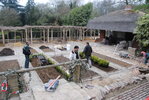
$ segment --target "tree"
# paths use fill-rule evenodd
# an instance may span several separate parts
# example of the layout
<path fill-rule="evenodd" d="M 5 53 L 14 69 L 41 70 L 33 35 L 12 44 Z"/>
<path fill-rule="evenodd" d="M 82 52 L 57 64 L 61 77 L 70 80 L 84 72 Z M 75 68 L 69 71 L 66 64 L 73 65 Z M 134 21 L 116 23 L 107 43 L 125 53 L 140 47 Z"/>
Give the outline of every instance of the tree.
<path fill-rule="evenodd" d="M 21 25 L 20 17 L 17 12 L 13 9 L 7 8 L 3 8 L 0 12 L 0 26 L 16 26 Z"/>
<path fill-rule="evenodd" d="M 64 22 L 66 25 L 83 26 L 86 26 L 88 22 L 88 21 L 91 17 L 91 15 L 93 7 L 92 3 L 89 3 L 85 5 L 77 8 L 72 9 L 68 15 L 63 18 L 65 19 Z"/>
<path fill-rule="evenodd" d="M 18 4 L 18 0 L 0 0 L 0 1 L 3 5 L 3 7 L 10 8 L 12 8 L 19 12 L 20 10 L 20 12 L 24 11 L 23 6 L 22 6 Z"/>
<path fill-rule="evenodd" d="M 147 14 L 139 18 L 138 23 L 137 21 L 137 26 L 135 31 L 136 35 L 135 37 L 137 41 L 138 41 L 141 48 L 142 49 L 149 49 L 149 14 Z"/>
<path fill-rule="evenodd" d="M 26 20 L 26 24 L 29 25 L 33 25 L 37 24 L 37 20 L 39 19 L 40 15 L 39 9 L 36 7 L 35 6 L 34 0 L 28 0 L 27 4 L 25 8 Z"/>

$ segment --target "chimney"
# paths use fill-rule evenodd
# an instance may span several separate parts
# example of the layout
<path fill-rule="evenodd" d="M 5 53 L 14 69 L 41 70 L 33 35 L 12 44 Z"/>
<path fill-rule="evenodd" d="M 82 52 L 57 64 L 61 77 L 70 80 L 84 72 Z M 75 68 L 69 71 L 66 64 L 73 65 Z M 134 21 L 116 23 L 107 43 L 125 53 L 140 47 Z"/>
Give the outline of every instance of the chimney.
<path fill-rule="evenodd" d="M 130 5 L 126 5 L 124 10 L 128 11 L 132 10 L 132 6 Z"/>

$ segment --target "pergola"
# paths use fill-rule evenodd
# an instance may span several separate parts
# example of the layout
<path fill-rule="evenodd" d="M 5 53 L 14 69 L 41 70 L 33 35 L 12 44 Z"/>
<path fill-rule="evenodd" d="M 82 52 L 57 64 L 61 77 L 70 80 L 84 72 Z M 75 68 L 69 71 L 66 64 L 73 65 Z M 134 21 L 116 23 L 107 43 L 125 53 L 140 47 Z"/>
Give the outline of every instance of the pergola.
<path fill-rule="evenodd" d="M 96 35 L 97 31 L 93 29 L 87 29 L 87 27 L 77 26 L 26 26 L 28 25 L 21 27 L 12 27 L 0 26 L 0 28 L 2 35 L 2 43 L 5 44 L 6 42 L 6 38 L 5 40 L 6 35 L 5 32 L 12 32 L 14 36 L 14 40 L 16 41 L 16 32 L 19 32 L 21 35 L 22 42 L 29 41 L 32 43 L 33 43 L 34 37 L 33 39 L 33 35 L 37 35 L 38 34 L 40 38 L 41 40 L 41 37 L 44 42 L 48 42 L 48 44 L 51 40 L 51 42 L 54 41 L 54 37 L 56 37 L 61 40 L 71 40 L 75 39 L 82 40 L 86 40 L 84 39 L 88 36 L 94 37 L 99 34 L 99 31 L 98 34 L 97 33 Z M 9 34 L 7 34 L 7 42 L 11 42 L 9 40 Z"/>

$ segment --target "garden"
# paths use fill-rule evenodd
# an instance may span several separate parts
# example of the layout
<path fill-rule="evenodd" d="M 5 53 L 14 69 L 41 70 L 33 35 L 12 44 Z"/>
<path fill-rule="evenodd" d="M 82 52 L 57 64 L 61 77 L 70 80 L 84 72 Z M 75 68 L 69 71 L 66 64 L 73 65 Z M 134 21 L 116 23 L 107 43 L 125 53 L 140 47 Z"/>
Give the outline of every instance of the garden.
<path fill-rule="evenodd" d="M 99 68 L 99 69 L 104 71 L 107 72 L 113 72 L 117 70 L 117 69 L 114 68 L 109 66 L 109 62 L 105 60 L 99 58 L 98 56 L 92 55 L 91 57 L 91 61 L 93 66 Z M 85 54 L 82 52 L 79 53 L 79 54 L 81 58 L 81 59 L 85 59 Z"/>

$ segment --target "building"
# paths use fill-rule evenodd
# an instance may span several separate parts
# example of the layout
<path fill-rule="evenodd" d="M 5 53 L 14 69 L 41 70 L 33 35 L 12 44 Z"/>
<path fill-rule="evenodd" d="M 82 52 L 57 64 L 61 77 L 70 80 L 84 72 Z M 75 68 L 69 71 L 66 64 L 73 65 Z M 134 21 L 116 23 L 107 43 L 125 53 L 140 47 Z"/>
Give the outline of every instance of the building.
<path fill-rule="evenodd" d="M 133 11 L 131 8 L 131 6 L 127 6 L 126 8 L 122 10 L 118 10 L 110 13 L 106 15 L 101 16 L 97 18 L 95 18 L 89 21 L 87 25 L 87 28 L 90 29 L 96 29 L 100 30 L 100 37 L 99 41 L 102 41 L 104 39 L 108 39 L 110 44 L 115 44 L 119 43 L 119 42 L 124 40 L 127 41 L 132 41 L 134 36 L 133 32 L 136 27 L 136 23 L 139 17 L 144 15 L 144 13 L 142 12 L 137 11 Z"/>

